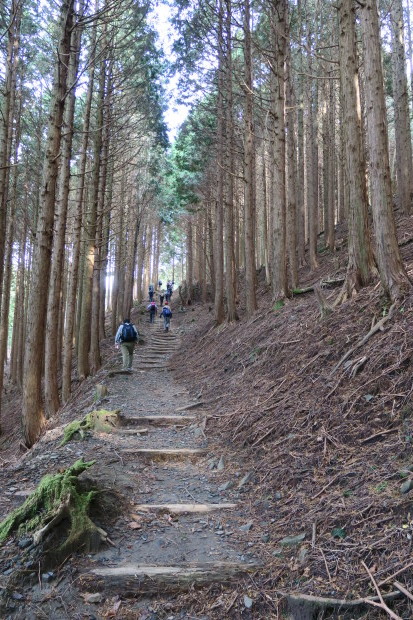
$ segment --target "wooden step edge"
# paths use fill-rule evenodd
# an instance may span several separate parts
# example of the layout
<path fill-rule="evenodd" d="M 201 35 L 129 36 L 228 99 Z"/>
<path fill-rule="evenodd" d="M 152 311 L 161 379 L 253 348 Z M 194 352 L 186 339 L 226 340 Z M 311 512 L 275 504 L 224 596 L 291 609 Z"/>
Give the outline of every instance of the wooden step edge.
<path fill-rule="evenodd" d="M 198 418 L 195 416 L 185 415 L 187 416 L 171 415 L 161 415 L 128 417 L 128 416 L 121 415 L 122 424 L 136 424 L 140 423 L 144 424 L 165 425 L 183 424 L 195 422 Z"/>
<path fill-rule="evenodd" d="M 161 370 L 170 371 L 173 369 L 167 366 L 163 366 L 145 365 L 147 366 L 141 365 L 136 366 L 137 371 L 138 370 L 148 371 L 149 370 Z"/>
<path fill-rule="evenodd" d="M 196 585 L 200 586 L 215 582 L 224 583 L 260 568 L 258 564 L 251 564 L 232 562 L 217 562 L 211 563 L 175 566 L 175 565 L 160 566 L 136 564 L 127 564 L 115 567 L 105 568 L 95 568 L 80 576 L 80 584 L 82 589 L 87 589 L 91 591 L 122 591 L 122 595 L 129 596 L 146 593 L 156 593 L 160 591 L 184 591 Z"/>
<path fill-rule="evenodd" d="M 184 411 L 200 407 L 207 403 L 203 402 L 205 401 L 200 401 L 189 404 L 183 407 L 177 408 L 176 411 Z"/>
<path fill-rule="evenodd" d="M 136 511 L 149 512 L 164 512 L 172 514 L 203 514 L 221 510 L 235 509 L 238 505 L 233 503 L 209 504 L 199 504 L 193 503 L 191 504 L 142 504 L 134 505 L 133 509 Z"/>
<path fill-rule="evenodd" d="M 123 449 L 121 452 L 124 454 L 132 454 L 138 456 L 146 456 L 155 458 L 184 457 L 199 456 L 203 456 L 207 454 L 206 449 L 190 449 L 186 448 L 168 449 L 135 448 L 137 449 Z"/>

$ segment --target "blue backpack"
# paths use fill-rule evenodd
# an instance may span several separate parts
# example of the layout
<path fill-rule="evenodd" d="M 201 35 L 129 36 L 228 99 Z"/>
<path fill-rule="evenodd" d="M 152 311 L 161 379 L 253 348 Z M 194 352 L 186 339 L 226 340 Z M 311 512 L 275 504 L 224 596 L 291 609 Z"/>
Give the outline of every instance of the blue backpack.
<path fill-rule="evenodd" d="M 164 317 L 172 317 L 172 313 L 170 308 L 167 306 L 166 305 L 163 309 L 163 313 Z"/>
<path fill-rule="evenodd" d="M 124 323 L 122 328 L 121 341 L 124 342 L 133 342 L 137 340 L 137 338 L 133 325 L 130 323 Z"/>

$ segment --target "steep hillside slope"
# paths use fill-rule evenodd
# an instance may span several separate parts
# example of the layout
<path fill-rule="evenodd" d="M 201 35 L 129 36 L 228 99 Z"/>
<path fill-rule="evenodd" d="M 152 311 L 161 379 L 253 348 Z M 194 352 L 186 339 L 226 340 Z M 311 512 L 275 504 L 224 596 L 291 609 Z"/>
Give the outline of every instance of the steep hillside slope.
<path fill-rule="evenodd" d="M 209 409 L 208 428 L 229 452 L 243 450 L 245 460 L 250 463 L 255 495 L 256 522 L 262 526 L 251 530 L 250 543 L 261 550 L 263 556 L 271 566 L 260 586 L 268 592 L 288 591 L 350 599 L 375 593 L 365 563 L 385 594 L 395 589 L 393 582 L 398 579 L 411 589 L 413 585 L 411 550 L 413 532 L 411 482 L 413 467 L 413 407 L 411 398 L 413 387 L 413 291 L 394 309 L 382 298 L 378 282 L 322 319 L 313 291 L 297 295 L 280 308 L 272 307 L 270 293 L 262 282 L 259 293 L 259 309 L 253 319 L 214 328 L 212 315 L 202 306 L 193 307 L 193 318 L 199 328 L 187 337 L 183 348 L 175 362 L 181 376 Z M 301 272 L 302 287 L 326 278 L 333 279 L 345 274 L 345 255 L 321 255 L 318 273 Z M 410 275 L 413 267 L 412 223 L 405 219 L 399 223 L 400 243 Z M 340 290 L 336 288 L 324 291 L 331 304 Z M 405 618 L 408 598 L 401 603 Z M 282 540 L 288 536 L 296 537 L 289 543 Z"/>

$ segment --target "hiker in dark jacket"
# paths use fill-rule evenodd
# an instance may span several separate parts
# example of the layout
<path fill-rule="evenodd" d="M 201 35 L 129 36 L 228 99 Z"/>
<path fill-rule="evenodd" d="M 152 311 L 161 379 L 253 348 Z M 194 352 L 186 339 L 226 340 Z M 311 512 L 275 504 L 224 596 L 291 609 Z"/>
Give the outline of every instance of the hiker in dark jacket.
<path fill-rule="evenodd" d="M 157 306 L 154 300 L 147 306 L 147 310 L 149 311 L 150 317 L 150 323 L 154 323 L 155 321 L 155 317 L 157 313 Z"/>
<path fill-rule="evenodd" d="M 160 316 L 163 317 L 164 323 L 164 331 L 167 332 L 169 331 L 170 323 L 170 321 L 172 317 L 172 313 L 167 300 L 166 302 L 165 300 L 165 305 L 163 308 Z"/>
<path fill-rule="evenodd" d="M 149 285 L 149 289 L 148 293 L 149 295 L 149 299 L 152 303 L 153 300 L 154 292 L 154 285 L 152 284 Z"/>
<path fill-rule="evenodd" d="M 121 369 L 131 371 L 133 358 L 134 346 L 138 339 L 138 332 L 134 325 L 131 323 L 129 318 L 125 318 L 118 329 L 115 338 L 115 342 L 116 346 L 121 348 L 123 365 Z"/>

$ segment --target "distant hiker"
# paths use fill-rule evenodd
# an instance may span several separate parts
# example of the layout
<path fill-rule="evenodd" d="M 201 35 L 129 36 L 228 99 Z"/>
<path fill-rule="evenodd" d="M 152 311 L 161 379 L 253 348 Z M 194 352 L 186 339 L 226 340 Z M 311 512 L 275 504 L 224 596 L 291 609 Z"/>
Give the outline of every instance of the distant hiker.
<path fill-rule="evenodd" d="M 157 306 L 155 301 L 151 301 L 151 302 L 147 307 L 150 317 L 150 323 L 154 323 L 155 321 L 155 317 L 157 313 Z"/>
<path fill-rule="evenodd" d="M 159 294 L 160 306 L 161 308 L 163 305 L 165 295 L 165 291 L 162 289 Z"/>
<path fill-rule="evenodd" d="M 159 280 L 158 283 L 158 287 L 161 287 L 162 285 L 162 281 Z"/>
<path fill-rule="evenodd" d="M 154 292 L 154 286 L 155 285 L 151 284 L 149 286 L 149 299 L 152 303 L 153 300 Z"/>
<path fill-rule="evenodd" d="M 164 298 L 165 296 L 165 303 L 169 302 L 170 298 L 170 291 L 167 289 L 165 292 Z"/>
<path fill-rule="evenodd" d="M 166 302 L 165 300 L 165 305 L 162 310 L 161 315 L 162 318 L 163 316 L 164 324 L 164 331 L 167 332 L 169 331 L 170 323 L 170 321 L 172 317 L 172 313 L 167 300 Z"/>
<path fill-rule="evenodd" d="M 115 338 L 115 344 L 121 348 L 122 358 L 123 363 L 122 370 L 126 370 L 131 371 L 132 369 L 133 353 L 135 344 L 138 339 L 138 332 L 133 323 L 131 323 L 129 318 L 125 318 L 118 329 Z"/>

